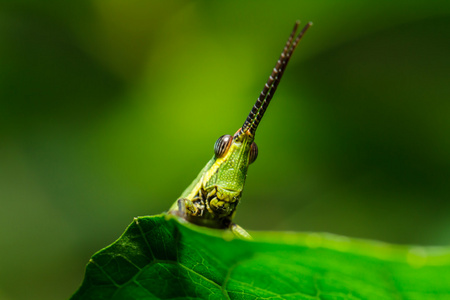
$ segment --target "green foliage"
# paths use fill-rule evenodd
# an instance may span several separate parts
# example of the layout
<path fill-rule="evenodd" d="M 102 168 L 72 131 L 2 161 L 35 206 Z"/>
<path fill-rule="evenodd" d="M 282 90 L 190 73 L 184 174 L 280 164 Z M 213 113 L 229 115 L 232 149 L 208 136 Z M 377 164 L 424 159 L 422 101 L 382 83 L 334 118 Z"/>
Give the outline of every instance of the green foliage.
<path fill-rule="evenodd" d="M 325 234 L 254 233 L 255 241 L 233 239 L 228 232 L 197 227 L 189 224 L 183 225 L 174 218 L 163 215 L 156 216 L 136 218 L 126 231 L 116 242 L 95 254 L 87 265 L 84 283 L 71 299 L 270 299 L 450 299 L 450 249 L 395 246 L 377 242 L 357 240 Z"/>

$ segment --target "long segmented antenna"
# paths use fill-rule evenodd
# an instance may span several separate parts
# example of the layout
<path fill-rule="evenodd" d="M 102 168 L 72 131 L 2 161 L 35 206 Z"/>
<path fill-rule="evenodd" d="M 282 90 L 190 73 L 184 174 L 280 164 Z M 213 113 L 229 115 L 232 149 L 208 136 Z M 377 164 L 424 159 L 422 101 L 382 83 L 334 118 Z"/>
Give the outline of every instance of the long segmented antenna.
<path fill-rule="evenodd" d="M 293 40 L 300 23 L 298 20 L 294 26 L 293 30 L 288 39 L 282 53 L 275 66 L 269 78 L 256 102 L 243 125 L 240 133 L 242 134 L 248 131 L 249 134 L 254 135 L 259 124 L 272 98 L 283 75 L 285 69 L 295 49 L 303 36 L 310 26 L 312 26 L 312 22 L 308 22 L 296 37 L 294 41 Z"/>

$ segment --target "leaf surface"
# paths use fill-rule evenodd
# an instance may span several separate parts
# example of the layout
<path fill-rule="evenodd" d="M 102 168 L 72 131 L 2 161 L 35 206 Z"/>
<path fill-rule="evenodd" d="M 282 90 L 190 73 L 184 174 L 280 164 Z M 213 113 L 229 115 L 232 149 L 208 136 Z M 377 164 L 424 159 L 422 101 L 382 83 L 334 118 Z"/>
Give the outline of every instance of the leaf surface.
<path fill-rule="evenodd" d="M 207 229 L 188 224 L 181 224 L 176 218 L 163 215 L 136 218 L 117 241 L 93 255 L 86 268 L 85 278 L 81 286 L 71 299 L 361 299 L 450 299 L 450 247 L 411 247 L 391 245 L 378 242 L 353 239 L 327 234 L 309 233 L 253 233 L 254 241 L 233 239 L 230 232 Z"/>

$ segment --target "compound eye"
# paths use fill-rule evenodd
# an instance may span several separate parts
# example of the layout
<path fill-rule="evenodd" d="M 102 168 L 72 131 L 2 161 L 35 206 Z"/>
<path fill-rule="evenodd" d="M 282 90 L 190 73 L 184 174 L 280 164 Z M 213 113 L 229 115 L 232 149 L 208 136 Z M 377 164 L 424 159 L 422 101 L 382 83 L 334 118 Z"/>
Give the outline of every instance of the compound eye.
<path fill-rule="evenodd" d="M 230 135 L 223 135 L 217 140 L 214 146 L 214 152 L 216 157 L 219 158 L 224 156 L 228 150 L 231 144 L 232 140 L 233 137 Z"/>
<path fill-rule="evenodd" d="M 249 164 L 253 163 L 256 159 L 258 155 L 258 148 L 255 142 L 254 141 L 251 145 L 249 159 Z"/>

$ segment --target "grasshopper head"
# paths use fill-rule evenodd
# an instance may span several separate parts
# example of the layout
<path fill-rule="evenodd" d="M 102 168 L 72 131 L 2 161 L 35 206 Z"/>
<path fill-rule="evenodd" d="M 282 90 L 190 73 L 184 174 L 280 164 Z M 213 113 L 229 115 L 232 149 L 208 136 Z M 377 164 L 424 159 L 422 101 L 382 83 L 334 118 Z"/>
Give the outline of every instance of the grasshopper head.
<path fill-rule="evenodd" d="M 247 174 L 248 166 L 256 160 L 258 153 L 258 149 L 254 140 L 254 136 L 248 132 L 243 132 L 241 127 L 234 136 L 228 135 L 221 136 L 216 142 L 214 147 L 215 157 L 215 161 L 212 168 L 215 172 L 209 176 L 205 176 L 204 186 L 206 190 L 214 186 L 217 187 L 218 198 L 228 202 L 234 202 L 238 200 L 242 192 Z"/>

